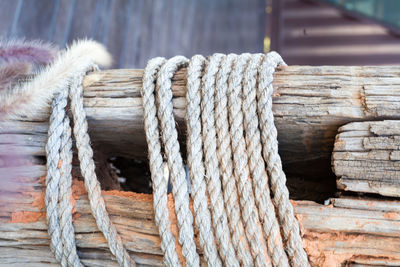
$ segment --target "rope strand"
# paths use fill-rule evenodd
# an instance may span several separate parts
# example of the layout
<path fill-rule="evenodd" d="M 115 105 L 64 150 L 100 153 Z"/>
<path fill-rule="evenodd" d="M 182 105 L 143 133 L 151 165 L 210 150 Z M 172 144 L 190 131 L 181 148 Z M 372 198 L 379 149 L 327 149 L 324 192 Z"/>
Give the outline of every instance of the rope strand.
<path fill-rule="evenodd" d="M 188 66 L 187 73 L 186 115 L 187 131 L 187 156 L 192 192 L 195 225 L 199 232 L 199 241 L 206 263 L 210 266 L 293 266 L 310 267 L 307 256 L 303 248 L 299 227 L 291 204 L 280 157 L 278 153 L 277 132 L 272 111 L 273 76 L 276 66 L 285 64 L 280 56 L 273 52 L 266 55 L 258 54 L 227 55 L 215 54 L 207 59 L 201 56 L 194 56 L 190 61 L 181 55 L 170 59 L 156 58 L 149 61 L 145 69 L 141 91 L 144 116 L 144 126 L 148 147 L 153 193 L 154 215 L 161 239 L 161 248 L 164 254 L 164 261 L 167 266 L 181 266 L 184 260 L 186 266 L 201 266 L 194 238 L 193 215 L 189 207 L 190 196 L 173 113 L 172 77 L 179 68 Z M 73 130 L 81 169 L 92 212 L 99 229 L 103 234 L 113 255 L 122 267 L 135 266 L 107 212 L 96 175 L 83 100 L 82 80 L 86 72 L 80 71 L 53 101 L 46 147 L 47 167 L 45 203 L 51 249 L 62 266 L 83 266 L 78 257 L 72 221 L 71 191 L 72 143 L 70 120 L 65 111 L 69 95 L 74 126 Z M 182 248 L 183 259 L 179 259 L 169 216 L 167 189 L 170 176 L 178 229 L 178 241 Z M 96 69 L 88 64 L 87 69 Z"/>
<path fill-rule="evenodd" d="M 287 243 L 287 248 L 288 254 L 292 262 L 293 266 L 300 266 L 304 267 L 309 266 L 307 255 L 303 249 L 301 237 L 298 223 L 294 215 L 293 207 L 290 202 L 288 190 L 286 186 L 286 177 L 283 171 L 280 157 L 278 153 L 277 130 L 274 124 L 274 118 L 272 110 L 272 99 L 273 87 L 272 89 L 273 74 L 277 65 L 285 65 L 281 57 L 276 53 L 272 52 L 267 54 L 260 68 L 261 70 L 257 90 L 257 110 L 259 118 L 259 123 L 261 130 L 261 139 L 263 146 L 263 153 L 271 183 L 271 188 L 274 195 L 273 199 L 283 231 L 284 236 Z"/>
<path fill-rule="evenodd" d="M 156 103 L 154 94 L 155 90 L 155 83 L 157 74 L 161 67 L 166 61 L 164 58 L 154 58 L 148 62 L 144 72 L 143 81 L 141 91 L 144 114 L 144 127 L 148 146 L 149 160 L 152 181 L 155 222 L 158 227 L 161 240 L 161 248 L 164 254 L 164 261 L 167 266 L 181 266 L 176 251 L 176 246 L 175 239 L 171 233 L 169 215 L 167 204 L 168 200 L 167 195 L 168 177 L 164 177 L 164 165 L 161 150 L 161 145 L 159 127 L 157 116 Z"/>
<path fill-rule="evenodd" d="M 203 157 L 201 133 L 202 128 L 200 114 L 201 116 L 200 101 L 201 97 L 200 93 L 202 72 L 206 59 L 201 56 L 195 56 L 191 58 L 187 71 L 187 95 L 186 93 L 187 105 L 186 116 L 188 136 L 187 137 L 187 144 L 189 172 L 192 190 L 193 206 L 195 217 L 196 225 L 199 232 L 199 240 L 207 262 L 209 266 L 222 266 L 221 260 L 218 254 L 217 247 L 215 243 L 213 231 L 211 224 L 211 215 L 208 206 L 208 200 L 206 192 L 207 186 L 205 179 L 205 169 L 203 161 Z M 221 252 L 222 258 L 225 254 Z"/>
<path fill-rule="evenodd" d="M 200 259 L 196 250 L 196 246 L 194 241 L 193 216 L 189 208 L 189 202 L 188 185 L 186 179 L 186 173 L 184 169 L 183 160 L 180 151 L 180 147 L 178 141 L 178 137 L 175 120 L 173 115 L 172 94 L 171 88 L 172 84 L 171 80 L 174 74 L 179 68 L 187 65 L 188 61 L 185 57 L 177 56 L 168 60 L 161 68 L 158 74 L 156 92 L 156 99 L 158 107 L 158 117 L 160 121 L 161 135 L 169 169 L 171 175 L 172 191 L 174 199 L 179 232 L 179 242 L 182 246 L 182 253 L 186 260 L 186 266 L 200 266 Z"/>

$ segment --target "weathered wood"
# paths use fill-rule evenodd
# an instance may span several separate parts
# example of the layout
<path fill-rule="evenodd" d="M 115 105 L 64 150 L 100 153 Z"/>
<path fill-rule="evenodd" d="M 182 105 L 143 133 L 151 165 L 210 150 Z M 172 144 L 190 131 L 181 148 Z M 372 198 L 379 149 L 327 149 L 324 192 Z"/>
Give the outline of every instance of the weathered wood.
<path fill-rule="evenodd" d="M 376 67 L 349 67 L 327 66 L 321 67 L 299 66 L 291 66 L 278 69 L 275 75 L 274 88 L 275 88 L 273 109 L 275 115 L 280 147 L 279 151 L 283 161 L 285 171 L 289 177 L 305 177 L 309 179 L 319 180 L 323 177 L 332 177 L 331 182 L 335 180 L 330 170 L 330 159 L 337 128 L 347 122 L 380 119 L 400 119 L 400 69 L 394 66 Z M 146 144 L 143 131 L 141 101 L 139 91 L 141 84 L 142 70 L 109 70 L 92 74 L 85 78 L 85 106 L 88 114 L 90 133 L 96 146 L 109 155 L 119 155 L 146 158 Z M 44 155 L 44 144 L 48 124 L 39 120 L 34 122 L 30 121 L 18 122 L 3 122 L 0 127 L 2 135 L 11 133 L 35 155 Z M 173 83 L 174 99 L 174 110 L 180 130 L 181 139 L 185 138 L 184 126 L 185 88 L 185 69 L 177 73 Z M 42 121 L 48 116 L 44 114 Z"/>
<path fill-rule="evenodd" d="M 395 266 L 400 263 L 400 205 L 399 201 L 348 199 L 333 199 L 331 205 L 322 205 L 309 201 L 293 201 L 297 217 L 301 226 L 305 248 L 314 266 L 341 266 L 341 264 L 362 264 Z M 49 248 L 49 238 L 45 221 L 44 196 L 44 178 L 30 178 L 29 174 L 32 169 L 45 170 L 44 166 L 34 165 L 27 169 L 27 174 L 11 179 L 3 179 L 8 176 L 2 176 L 0 191 L 0 266 L 18 265 L 31 266 L 58 266 Z M 157 229 L 153 220 L 152 195 L 115 191 L 103 191 L 107 209 L 131 256 L 142 266 L 162 266 L 162 254 Z M 82 182 L 74 179 L 73 188 L 74 224 L 79 254 L 84 264 L 88 266 L 118 266 L 109 251 L 104 237 L 98 230 L 90 211 L 87 195 Z M 171 195 L 168 204 L 173 223 L 172 230 L 175 236 L 177 235 L 176 221 Z"/>
<path fill-rule="evenodd" d="M 336 138 L 332 158 L 332 166 L 333 170 L 338 177 L 337 184 L 340 189 L 359 192 L 376 193 L 387 196 L 400 196 L 400 121 L 386 120 L 387 121 L 365 122 L 356 122 L 347 124 L 339 128 Z"/>

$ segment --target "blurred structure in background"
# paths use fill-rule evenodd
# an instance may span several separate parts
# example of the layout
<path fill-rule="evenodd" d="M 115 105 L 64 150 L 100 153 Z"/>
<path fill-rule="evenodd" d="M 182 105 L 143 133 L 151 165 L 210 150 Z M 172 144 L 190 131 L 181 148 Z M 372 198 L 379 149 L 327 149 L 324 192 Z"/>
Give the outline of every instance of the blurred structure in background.
<path fill-rule="evenodd" d="M 152 57 L 159 56 L 171 57 L 175 55 L 184 55 L 189 57 L 195 54 L 202 54 L 207 55 L 217 52 L 225 53 L 262 52 L 263 46 L 265 19 L 265 0 L 204 0 L 200 1 L 188 0 L 58 0 L 0 0 L 0 36 L 8 37 L 16 37 L 37 38 L 54 42 L 62 47 L 75 39 L 85 37 L 93 38 L 103 43 L 113 55 L 115 61 L 114 68 L 144 68 L 147 61 Z"/>
<path fill-rule="evenodd" d="M 216 52 L 226 53 L 259 52 L 273 50 L 280 52 L 288 64 L 327 65 L 357 65 L 400 64 L 400 0 L 198 0 L 26 0 L 0 0 L 0 35 L 7 38 L 16 37 L 36 38 L 54 42 L 62 47 L 75 39 L 85 37 L 93 38 L 105 44 L 114 57 L 115 61 L 114 68 L 143 68 L 148 59 L 157 56 L 169 57 L 179 54 L 189 57 L 195 54 L 209 55 Z"/>
<path fill-rule="evenodd" d="M 268 0 L 266 10 L 267 14 L 266 37 L 264 44 L 265 50 L 274 50 L 279 51 L 288 64 L 315 65 L 383 65 L 400 64 L 400 1 L 396 0 L 302 0 Z"/>

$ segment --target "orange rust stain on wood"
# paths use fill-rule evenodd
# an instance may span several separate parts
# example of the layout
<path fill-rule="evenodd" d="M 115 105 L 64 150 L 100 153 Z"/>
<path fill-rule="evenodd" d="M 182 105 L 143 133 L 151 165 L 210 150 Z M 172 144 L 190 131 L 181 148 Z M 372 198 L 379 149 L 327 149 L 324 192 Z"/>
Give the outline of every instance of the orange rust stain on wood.
<path fill-rule="evenodd" d="M 44 209 L 45 205 L 45 200 L 44 202 L 45 194 L 45 190 L 38 192 L 33 192 L 23 193 L 25 194 L 29 194 L 32 198 L 32 206 L 37 208 L 41 210 Z"/>
<path fill-rule="evenodd" d="M 79 181 L 78 179 L 73 179 L 72 184 L 72 195 L 75 200 L 81 199 L 80 198 L 80 196 L 83 195 L 87 194 L 87 192 L 84 185 L 83 181 Z"/>
<path fill-rule="evenodd" d="M 384 218 L 392 220 L 396 220 L 398 219 L 400 214 L 396 212 L 387 212 L 384 214 Z"/>
<path fill-rule="evenodd" d="M 348 253 L 339 253 L 331 249 L 333 246 L 332 244 L 337 242 L 362 243 L 365 238 L 364 236 L 355 234 L 348 234 L 341 232 L 323 233 L 310 231 L 306 231 L 303 237 L 303 246 L 313 266 L 334 266 L 332 267 L 341 266 L 345 263 L 349 262 L 355 255 Z"/>
<path fill-rule="evenodd" d="M 40 212 L 22 211 L 18 211 L 20 212 L 16 212 L 12 213 L 10 223 L 31 223 L 36 222 L 41 218 L 45 217 L 45 212 Z"/>
<path fill-rule="evenodd" d="M 177 220 L 176 216 L 174 203 L 172 194 L 170 193 L 167 198 L 168 198 L 167 207 L 168 208 L 170 223 L 171 221 L 170 229 L 176 241 L 176 249 L 178 256 L 180 262 L 182 266 L 185 266 L 186 261 L 182 253 L 182 248 L 178 241 L 179 237 L 177 224 Z"/>
<path fill-rule="evenodd" d="M 139 193 L 124 191 L 112 190 L 106 191 L 102 190 L 102 194 L 106 195 L 115 196 L 125 197 L 129 198 L 133 198 L 137 201 L 150 202 L 152 202 L 152 195 L 150 194 Z"/>

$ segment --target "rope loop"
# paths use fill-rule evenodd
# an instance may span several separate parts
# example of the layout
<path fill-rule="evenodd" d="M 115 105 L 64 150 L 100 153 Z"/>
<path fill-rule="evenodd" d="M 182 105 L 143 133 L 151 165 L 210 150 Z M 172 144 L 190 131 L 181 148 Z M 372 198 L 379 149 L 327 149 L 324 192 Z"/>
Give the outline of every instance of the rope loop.
<path fill-rule="evenodd" d="M 168 266 L 200 266 L 201 260 L 195 241 L 195 227 L 198 233 L 199 244 L 207 266 L 243 266 L 310 267 L 307 256 L 303 248 L 299 225 L 294 215 L 278 150 L 277 133 L 272 110 L 273 74 L 278 65 L 285 65 L 279 54 L 272 52 L 266 55 L 260 54 L 215 54 L 207 58 L 197 55 L 189 60 L 181 55 L 168 60 L 160 57 L 150 60 L 145 68 L 141 90 L 144 119 L 144 126 L 148 149 L 153 192 L 154 216 L 161 239 L 161 248 L 164 254 L 164 263 Z M 65 110 L 69 101 L 74 125 L 73 129 L 80 165 L 92 212 L 98 227 L 106 239 L 111 252 L 122 267 L 135 266 L 107 212 L 96 175 L 83 100 L 82 80 L 87 71 L 98 69 L 92 64 L 88 64 L 84 72 L 77 72 L 67 87 L 53 99 L 46 147 L 47 169 L 45 201 L 51 249 L 62 266 L 83 266 L 78 256 L 74 234 L 71 203 L 72 131 L 69 118 Z M 181 152 L 173 109 L 172 78 L 178 70 L 187 67 L 186 119 L 187 133 L 187 174 Z M 171 231 L 171 222 L 169 218 L 167 188 L 170 179 L 178 230 L 176 238 Z M 190 197 L 193 202 L 193 214 L 190 208 Z M 180 249 L 183 257 L 178 257 Z"/>
<path fill-rule="evenodd" d="M 107 240 L 110 250 L 122 267 L 137 266 L 127 252 L 119 235 L 106 210 L 105 203 L 101 193 L 101 188 L 95 173 L 95 165 L 93 159 L 93 151 L 90 145 L 86 115 L 83 105 L 83 96 L 82 81 L 87 71 L 97 70 L 97 66 L 89 64 L 84 72 L 77 73 L 70 83 L 68 87 L 61 91 L 53 100 L 48 133 L 48 139 L 46 145 L 47 168 L 45 202 L 46 208 L 46 217 L 48 223 L 51 249 L 62 266 L 83 266 L 78 257 L 72 221 L 72 207 L 70 201 L 72 194 L 71 188 L 72 182 L 71 170 L 72 166 L 72 141 L 70 121 L 65 111 L 69 96 L 74 125 L 74 133 L 80 164 L 80 168 L 88 194 L 91 210 L 99 229 Z"/>

